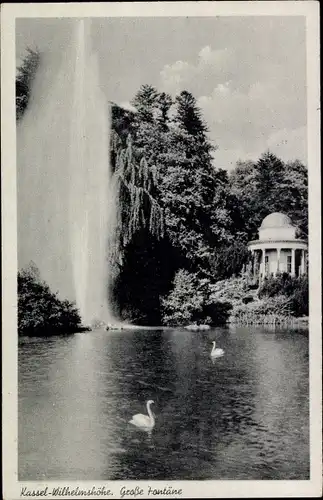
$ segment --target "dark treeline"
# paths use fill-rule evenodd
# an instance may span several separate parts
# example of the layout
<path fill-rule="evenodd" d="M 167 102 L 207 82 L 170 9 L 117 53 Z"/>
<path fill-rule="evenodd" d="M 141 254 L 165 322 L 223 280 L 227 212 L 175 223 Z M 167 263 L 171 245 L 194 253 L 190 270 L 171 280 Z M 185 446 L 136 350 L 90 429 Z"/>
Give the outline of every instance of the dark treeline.
<path fill-rule="evenodd" d="M 229 308 L 227 304 L 212 303 L 209 298 L 209 284 L 238 275 L 248 260 L 247 241 L 256 237 L 262 218 L 274 211 L 286 213 L 299 228 L 299 237 L 306 237 L 308 224 L 307 197 L 307 168 L 299 161 L 285 163 L 268 150 L 256 161 L 241 162 L 230 172 L 216 167 L 215 147 L 209 139 L 207 125 L 193 95 L 185 90 L 174 98 L 150 85 L 143 85 L 132 100 L 133 111 L 125 110 L 112 103 L 111 165 L 118 179 L 118 190 L 120 210 L 117 231 L 117 247 L 111 257 L 115 275 L 114 304 L 116 311 L 122 319 L 143 324 L 183 324 L 191 321 L 222 322 Z M 31 51 L 17 74 L 17 119 L 21 119 L 28 103 L 29 86 L 40 59 Z"/>

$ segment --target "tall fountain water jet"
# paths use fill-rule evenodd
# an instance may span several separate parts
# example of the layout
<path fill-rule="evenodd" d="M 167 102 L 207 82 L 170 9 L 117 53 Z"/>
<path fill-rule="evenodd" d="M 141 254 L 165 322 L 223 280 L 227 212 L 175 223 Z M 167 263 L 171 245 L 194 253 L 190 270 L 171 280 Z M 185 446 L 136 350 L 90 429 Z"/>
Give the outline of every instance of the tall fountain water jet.
<path fill-rule="evenodd" d="M 110 288 L 109 249 L 113 244 L 116 213 L 114 185 L 109 159 L 110 123 L 110 113 L 106 99 L 100 87 L 99 72 L 96 56 L 90 50 L 90 25 L 88 21 L 73 21 L 73 34 L 69 46 L 64 49 L 54 45 L 50 53 L 42 54 L 41 64 L 34 83 L 28 109 L 17 129 L 18 239 L 18 263 L 21 268 L 32 259 L 53 291 L 58 291 L 61 297 L 75 300 L 84 322 L 88 323 L 97 318 L 108 323 L 114 322 L 108 294 Z"/>

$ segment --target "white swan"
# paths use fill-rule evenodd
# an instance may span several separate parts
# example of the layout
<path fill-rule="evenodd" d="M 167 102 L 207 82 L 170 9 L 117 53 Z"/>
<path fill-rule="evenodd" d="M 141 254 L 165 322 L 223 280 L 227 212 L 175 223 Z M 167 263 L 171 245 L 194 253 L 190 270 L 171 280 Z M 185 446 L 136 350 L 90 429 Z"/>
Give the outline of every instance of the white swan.
<path fill-rule="evenodd" d="M 219 357 L 223 355 L 224 355 L 224 350 L 220 348 L 216 348 L 216 343 L 217 342 L 213 341 L 213 347 L 211 352 L 211 356 L 214 357 Z"/>
<path fill-rule="evenodd" d="M 150 430 L 154 428 L 155 424 L 155 419 L 150 408 L 151 404 L 155 403 L 154 402 L 153 400 L 150 400 L 146 403 L 148 415 L 149 416 L 141 414 L 137 414 L 133 416 L 129 423 L 130 423 L 142 429 L 146 430 Z"/>

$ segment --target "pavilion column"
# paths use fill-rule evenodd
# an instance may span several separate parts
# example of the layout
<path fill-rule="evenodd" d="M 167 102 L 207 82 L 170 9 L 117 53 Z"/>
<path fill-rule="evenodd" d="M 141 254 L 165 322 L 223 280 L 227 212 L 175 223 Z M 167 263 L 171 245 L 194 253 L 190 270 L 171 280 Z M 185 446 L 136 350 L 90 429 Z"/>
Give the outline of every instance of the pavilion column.
<path fill-rule="evenodd" d="M 255 276 L 255 250 L 251 250 L 251 267 L 252 265 L 251 270 L 252 278 L 256 277 Z"/>
<path fill-rule="evenodd" d="M 277 269 L 276 273 L 277 275 L 280 271 L 280 258 L 281 248 L 277 248 Z"/>
<path fill-rule="evenodd" d="M 293 247 L 291 250 L 291 276 L 295 276 L 295 250 Z"/>
<path fill-rule="evenodd" d="M 301 258 L 301 274 L 304 275 L 305 273 L 305 251 L 306 250 L 302 249 Z"/>
<path fill-rule="evenodd" d="M 259 250 L 254 250 L 254 252 L 253 257 L 254 255 L 253 264 L 253 276 L 255 280 L 260 279 L 260 275 L 261 271 L 260 266 L 260 255 L 258 251 Z"/>
<path fill-rule="evenodd" d="M 265 248 L 262 248 L 262 258 L 261 269 L 262 279 L 264 279 L 265 275 Z"/>

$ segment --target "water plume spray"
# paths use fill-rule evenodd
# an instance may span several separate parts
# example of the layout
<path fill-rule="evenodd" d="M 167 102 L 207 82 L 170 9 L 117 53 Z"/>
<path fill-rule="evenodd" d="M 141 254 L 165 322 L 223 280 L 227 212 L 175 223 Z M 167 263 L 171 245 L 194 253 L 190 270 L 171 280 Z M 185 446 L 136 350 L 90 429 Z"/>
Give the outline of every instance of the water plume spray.
<path fill-rule="evenodd" d="M 41 64 L 35 79 L 28 108 L 17 129 L 18 244 L 18 257 L 19 267 L 23 267 L 32 259 L 39 268 L 41 275 L 54 292 L 58 291 L 60 297 L 75 301 L 84 322 L 89 323 L 96 319 L 109 323 L 115 322 L 110 304 L 111 277 L 109 255 L 115 239 L 116 201 L 115 187 L 110 165 L 110 111 L 108 102 L 100 87 L 99 70 L 96 56 L 91 49 L 90 24 L 89 20 L 74 20 L 73 33 L 69 46 L 62 51 L 53 50 L 42 54 Z"/>

